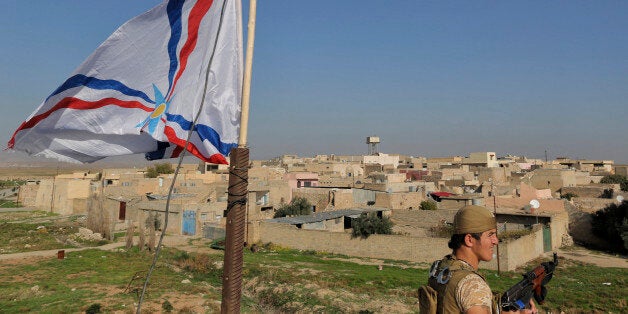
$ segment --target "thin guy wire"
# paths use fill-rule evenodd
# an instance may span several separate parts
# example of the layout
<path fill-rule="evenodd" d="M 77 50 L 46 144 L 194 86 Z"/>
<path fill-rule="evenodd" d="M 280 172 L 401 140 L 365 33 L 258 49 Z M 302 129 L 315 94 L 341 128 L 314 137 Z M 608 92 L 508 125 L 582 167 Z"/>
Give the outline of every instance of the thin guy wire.
<path fill-rule="evenodd" d="M 202 112 L 204 106 L 207 89 L 207 84 L 211 67 L 213 63 L 214 56 L 217 48 L 217 44 L 221 29 L 227 0 L 225 0 L 222 5 L 220 18 L 216 37 L 205 76 L 205 82 L 200 107 L 190 127 L 183 151 L 179 157 L 178 163 L 168 193 L 165 211 L 164 227 L 159 240 L 152 263 L 143 286 L 137 309 L 135 314 L 141 314 L 141 305 L 151 276 L 161 251 L 163 239 L 164 238 L 168 223 L 169 209 L 172 194 L 177 177 L 184 157 L 187 151 L 188 145 L 198 120 Z"/>

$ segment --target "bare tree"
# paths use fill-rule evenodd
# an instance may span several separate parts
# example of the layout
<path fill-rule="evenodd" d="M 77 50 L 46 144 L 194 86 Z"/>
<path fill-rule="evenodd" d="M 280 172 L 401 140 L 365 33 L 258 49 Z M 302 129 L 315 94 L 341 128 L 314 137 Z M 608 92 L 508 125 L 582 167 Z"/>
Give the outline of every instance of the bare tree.
<path fill-rule="evenodd" d="M 140 251 L 143 251 L 145 248 L 146 241 L 145 234 L 145 226 L 143 223 L 139 223 L 138 225 L 139 231 L 139 235 L 138 246 Z"/>
<path fill-rule="evenodd" d="M 148 245 L 148 250 L 152 252 L 155 248 L 156 240 L 156 235 L 155 226 L 154 224 L 150 224 L 148 230 L 149 234 Z"/>
<path fill-rule="evenodd" d="M 133 220 L 129 220 L 127 225 L 126 236 L 126 249 L 131 249 L 133 246 L 133 240 L 134 232 L 135 226 L 134 228 Z"/>

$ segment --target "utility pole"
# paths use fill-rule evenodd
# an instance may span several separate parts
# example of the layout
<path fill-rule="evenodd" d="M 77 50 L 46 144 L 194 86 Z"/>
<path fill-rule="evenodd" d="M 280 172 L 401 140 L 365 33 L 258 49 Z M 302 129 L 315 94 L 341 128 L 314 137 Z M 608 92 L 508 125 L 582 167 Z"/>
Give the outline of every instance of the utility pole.
<path fill-rule="evenodd" d="M 497 226 L 497 221 L 496 202 L 496 198 L 494 190 L 494 186 L 492 178 L 488 180 L 491 184 L 491 193 L 493 197 L 493 206 L 495 219 L 496 223 L 496 228 Z M 498 277 L 500 274 L 500 260 L 499 247 L 499 243 L 496 247 L 497 270 Z"/>

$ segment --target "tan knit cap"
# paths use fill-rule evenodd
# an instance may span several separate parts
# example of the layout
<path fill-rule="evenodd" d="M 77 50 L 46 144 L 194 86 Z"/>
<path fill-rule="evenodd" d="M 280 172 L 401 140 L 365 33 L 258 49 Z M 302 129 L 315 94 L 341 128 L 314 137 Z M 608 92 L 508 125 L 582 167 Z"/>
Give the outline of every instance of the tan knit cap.
<path fill-rule="evenodd" d="M 495 217 L 491 211 L 484 207 L 475 205 L 469 205 L 460 209 L 456 214 L 454 218 L 454 233 L 456 234 L 479 233 L 496 228 L 496 222 Z"/>

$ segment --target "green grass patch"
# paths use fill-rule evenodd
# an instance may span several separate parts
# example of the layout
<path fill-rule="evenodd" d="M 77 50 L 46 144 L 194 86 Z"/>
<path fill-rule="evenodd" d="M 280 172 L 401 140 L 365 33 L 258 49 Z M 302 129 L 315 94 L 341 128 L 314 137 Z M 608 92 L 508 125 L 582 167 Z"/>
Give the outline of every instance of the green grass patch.
<path fill-rule="evenodd" d="M 0 180 L 0 188 L 5 188 L 16 187 L 24 184 L 27 182 L 24 180 Z"/>
<path fill-rule="evenodd" d="M 313 312 L 336 313 L 367 311 L 382 312 L 383 306 L 391 312 L 416 312 L 416 288 L 427 281 L 427 268 L 406 262 L 384 261 L 381 271 L 373 260 L 310 251 L 304 252 L 280 248 L 276 250 L 265 249 L 256 253 L 244 252 L 242 313 L 279 312 Z M 7 312 L 84 312 L 90 304 L 99 303 L 105 312 L 128 310 L 137 299 L 137 294 L 127 287 L 140 287 L 152 259 L 152 254 L 135 249 L 107 252 L 93 249 L 66 253 L 66 260 L 46 259 L 34 264 L 3 265 L 0 269 L 0 308 Z M 539 307 L 544 311 L 573 313 L 579 311 L 592 312 L 599 311 L 619 313 L 626 312 L 626 270 L 621 268 L 603 268 L 561 260 L 554 277 L 547 287 L 549 291 L 545 304 Z M 220 298 L 222 254 L 191 253 L 165 248 L 151 280 L 147 301 L 154 303 L 152 310 L 159 311 L 168 294 L 188 295 L 203 294 L 208 303 L 214 305 L 206 311 L 214 311 Z M 480 270 L 495 291 L 503 291 L 520 280 L 522 274 L 536 266 L 538 261 L 519 271 L 503 273 L 498 277 L 495 271 Z M 182 310 L 173 302 L 175 312 Z M 192 280 L 191 284 L 181 283 L 185 279 Z M 140 279 L 132 280 L 139 273 Z"/>
<path fill-rule="evenodd" d="M 13 201 L 4 200 L 0 200 L 0 208 L 16 208 L 21 207 L 19 204 Z"/>
<path fill-rule="evenodd" d="M 58 216 L 58 214 L 42 211 L 7 211 L 0 214 L 0 222 L 14 222 L 28 220 L 35 218 L 41 218 Z"/>
<path fill-rule="evenodd" d="M 628 311 L 628 291 L 626 287 L 628 275 L 628 270 L 624 268 L 603 268 L 571 261 L 567 262 L 561 259 L 552 279 L 547 285 L 548 293 L 545 304 L 540 306 L 544 311 L 574 313 L 601 311 L 611 313 L 621 313 Z M 489 284 L 494 291 L 504 291 L 521 280 L 523 273 L 531 270 L 539 264 L 529 263 L 527 269 L 515 272 L 503 272 L 499 277 L 495 271 L 481 271 L 486 277 Z"/>
<path fill-rule="evenodd" d="M 143 276 L 148 269 L 152 260 L 152 254 L 136 250 L 113 252 L 92 249 L 76 252 L 68 252 L 64 260 L 52 259 L 43 260 L 35 264 L 23 265 L 12 265 L 9 270 L 7 267 L 0 268 L 0 308 L 8 313 L 23 311 L 60 313 L 65 312 L 84 312 L 90 304 L 99 303 L 103 305 L 103 312 L 115 309 L 132 308 L 132 304 L 137 301 L 137 295 L 132 288 L 144 285 Z M 170 266 L 172 253 L 166 249 L 151 278 L 147 298 L 158 300 L 165 293 L 175 291 L 184 294 L 199 293 L 199 286 L 192 284 L 181 284 L 182 280 L 188 278 L 189 272 L 176 271 Z M 142 274 L 141 278 L 132 280 L 138 273 Z"/>
<path fill-rule="evenodd" d="M 78 230 L 76 227 L 57 227 L 51 223 L 32 224 L 20 223 L 12 223 L 2 222 L 0 225 L 0 252 L 4 254 L 33 251 L 67 248 L 74 247 L 59 240 L 61 238 L 67 238 L 68 235 L 74 233 Z"/>

